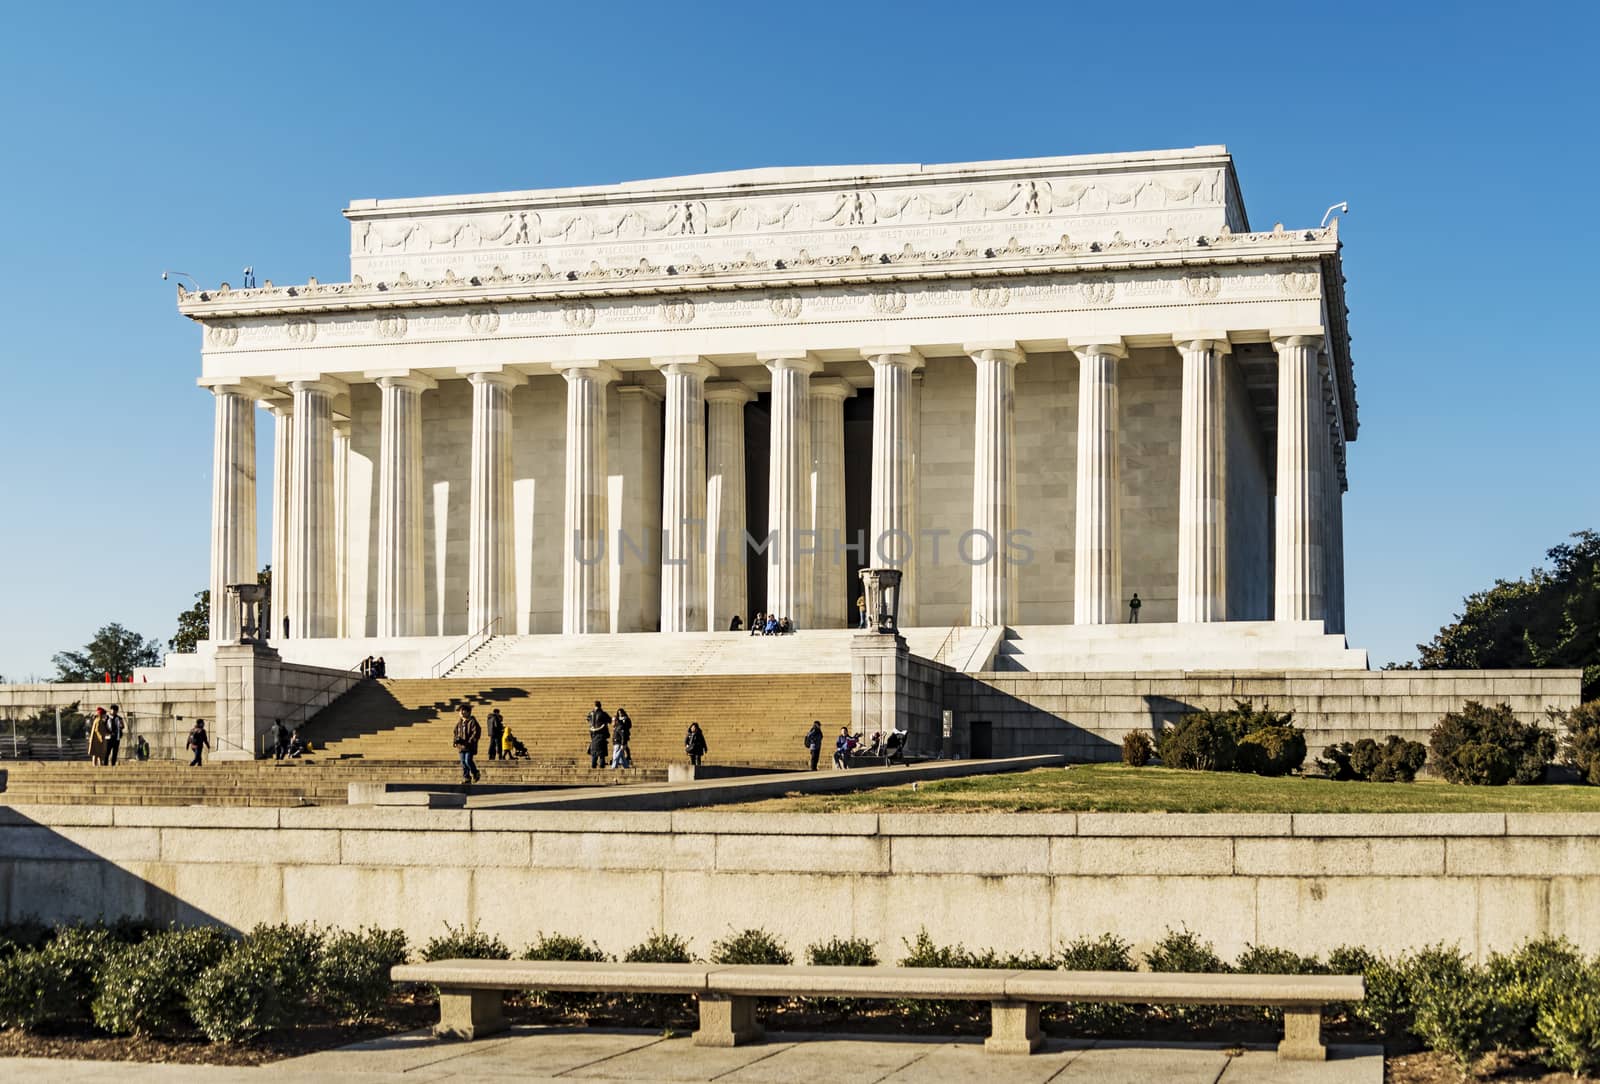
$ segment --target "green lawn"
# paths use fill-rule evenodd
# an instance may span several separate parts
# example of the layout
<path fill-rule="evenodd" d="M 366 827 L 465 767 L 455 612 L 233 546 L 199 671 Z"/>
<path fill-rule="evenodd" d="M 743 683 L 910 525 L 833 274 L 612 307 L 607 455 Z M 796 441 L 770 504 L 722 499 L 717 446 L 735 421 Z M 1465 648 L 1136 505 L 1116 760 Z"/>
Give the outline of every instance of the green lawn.
<path fill-rule="evenodd" d="M 1120 764 L 1094 764 L 922 783 L 918 789 L 902 786 L 838 795 L 794 795 L 741 807 L 748 810 L 796 812 L 1270 812 L 1600 812 L 1600 787 L 1565 785 L 1483 787 L 1455 785 L 1433 780 L 1404 784 L 1335 782 L 1319 778 L 1266 778 L 1252 775 L 1128 767 Z"/>

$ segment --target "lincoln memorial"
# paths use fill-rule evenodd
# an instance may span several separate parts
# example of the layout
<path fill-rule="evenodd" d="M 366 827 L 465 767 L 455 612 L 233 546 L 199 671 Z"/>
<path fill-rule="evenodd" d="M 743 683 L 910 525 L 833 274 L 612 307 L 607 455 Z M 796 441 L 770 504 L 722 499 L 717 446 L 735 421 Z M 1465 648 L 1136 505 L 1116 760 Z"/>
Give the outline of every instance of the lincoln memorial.
<path fill-rule="evenodd" d="M 210 591 L 255 581 L 258 566 L 257 441 L 271 439 L 272 639 L 290 658 L 299 640 L 348 666 L 367 645 L 425 638 L 715 632 L 758 611 L 789 617 L 801 631 L 854 626 L 862 566 L 902 569 L 901 626 L 911 629 L 1058 627 L 1088 643 L 1157 645 L 1249 666 L 1271 644 L 1280 665 L 1325 666 L 1329 651 L 1345 659 L 1342 507 L 1348 446 L 1358 429 L 1337 220 L 1320 227 L 1252 226 L 1226 149 L 1197 149 L 959 164 L 759 169 L 593 187 L 351 202 L 349 281 L 179 291 L 178 309 L 201 329 L 201 382 L 216 400 Z M 239 638 L 237 607 L 212 605 L 212 643 Z"/>

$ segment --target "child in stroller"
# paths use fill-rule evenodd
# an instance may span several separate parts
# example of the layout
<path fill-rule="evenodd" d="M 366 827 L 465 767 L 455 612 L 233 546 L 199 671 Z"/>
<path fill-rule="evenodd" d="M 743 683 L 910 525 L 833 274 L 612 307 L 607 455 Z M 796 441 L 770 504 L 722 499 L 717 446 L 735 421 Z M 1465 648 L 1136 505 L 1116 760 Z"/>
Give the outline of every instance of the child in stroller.
<path fill-rule="evenodd" d="M 510 728 L 506 727 L 502 734 L 501 751 L 503 759 L 508 759 L 518 758 L 527 759 L 529 755 L 525 744 L 513 735 Z"/>

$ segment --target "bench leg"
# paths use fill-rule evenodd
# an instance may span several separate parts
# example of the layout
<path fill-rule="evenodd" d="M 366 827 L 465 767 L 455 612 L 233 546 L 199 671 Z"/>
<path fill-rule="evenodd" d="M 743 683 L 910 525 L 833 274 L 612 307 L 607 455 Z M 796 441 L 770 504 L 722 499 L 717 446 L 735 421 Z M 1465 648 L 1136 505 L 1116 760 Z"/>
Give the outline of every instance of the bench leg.
<path fill-rule="evenodd" d="M 1278 1055 L 1281 1060 L 1310 1061 L 1321 1061 L 1326 1059 L 1326 1050 L 1320 1038 L 1321 1018 L 1321 1007 L 1309 1009 L 1284 1008 L 1284 1037 L 1278 1048 Z"/>
<path fill-rule="evenodd" d="M 1039 1026 L 1039 1003 L 1029 1002 L 995 1001 L 992 1005 L 992 1022 L 991 1035 L 985 1042 L 985 1051 L 996 1054 L 1027 1055 L 1037 1050 L 1044 1041 Z"/>
<path fill-rule="evenodd" d="M 436 1037 L 471 1040 L 506 1030 L 508 1026 L 503 1013 L 504 992 L 498 990 L 441 988 L 439 992 L 440 1021 L 435 1030 Z"/>
<path fill-rule="evenodd" d="M 757 1018 L 756 1010 L 757 998 L 703 994 L 698 996 L 699 1008 L 699 1027 L 693 1034 L 693 1043 L 698 1046 L 731 1047 L 759 1041 L 764 1038 L 764 1030 Z"/>

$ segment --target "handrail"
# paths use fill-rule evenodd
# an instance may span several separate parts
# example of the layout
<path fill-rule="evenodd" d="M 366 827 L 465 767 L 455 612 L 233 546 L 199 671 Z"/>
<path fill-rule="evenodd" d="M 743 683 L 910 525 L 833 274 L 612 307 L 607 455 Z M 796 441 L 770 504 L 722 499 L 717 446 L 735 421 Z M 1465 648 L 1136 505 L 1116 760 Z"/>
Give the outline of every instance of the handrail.
<path fill-rule="evenodd" d="M 329 679 L 322 685 L 307 699 L 286 714 L 290 718 L 299 717 L 299 724 L 309 722 L 310 714 L 307 710 L 322 696 L 336 686 L 339 682 L 348 680 L 355 674 L 355 679 L 350 685 L 359 684 L 360 678 L 359 671 L 366 660 L 365 659 Z M 252 755 L 261 756 L 260 752 L 251 749 Z M 330 703 L 338 697 L 332 697 L 326 703 Z"/>
<path fill-rule="evenodd" d="M 501 619 L 497 616 L 492 618 L 481 628 L 469 636 L 447 655 L 434 664 L 429 677 L 439 678 L 452 669 L 485 642 L 497 635 Z"/>
<path fill-rule="evenodd" d="M 957 642 L 959 634 L 965 626 L 957 624 L 952 626 L 939 646 L 932 655 L 932 662 L 945 662 L 945 653 Z"/>

